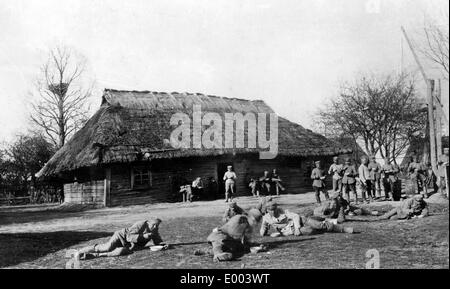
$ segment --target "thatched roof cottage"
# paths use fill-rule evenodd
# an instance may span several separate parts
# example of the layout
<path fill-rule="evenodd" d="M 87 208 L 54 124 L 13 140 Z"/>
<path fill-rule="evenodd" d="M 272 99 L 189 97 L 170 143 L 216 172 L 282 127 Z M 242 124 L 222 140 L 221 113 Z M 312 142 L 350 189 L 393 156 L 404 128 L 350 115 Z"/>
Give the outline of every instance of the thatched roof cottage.
<path fill-rule="evenodd" d="M 232 164 L 238 176 L 237 185 L 237 195 L 248 195 L 248 179 L 261 176 L 264 170 L 277 168 L 289 193 L 298 193 L 310 190 L 311 182 L 309 176 L 313 159 L 321 159 L 328 163 L 333 155 L 347 153 L 352 150 L 340 146 L 328 139 L 284 118 L 278 117 L 278 155 L 273 159 L 260 159 L 256 148 L 229 148 L 219 149 L 173 148 L 169 140 L 174 127 L 170 122 L 172 114 L 182 112 L 192 117 L 194 105 L 201 105 L 202 112 L 215 112 L 221 115 L 228 113 L 274 113 L 272 109 L 262 101 L 220 97 L 210 95 L 183 93 L 170 93 L 143 91 L 122 91 L 106 89 L 103 94 L 101 106 L 91 118 L 48 162 L 37 175 L 42 178 L 57 177 L 64 181 L 65 202 L 111 206 L 175 200 L 179 198 L 178 193 L 179 185 L 198 176 L 202 177 L 205 187 L 206 197 L 215 198 L 223 195 L 222 177 L 227 165 Z"/>

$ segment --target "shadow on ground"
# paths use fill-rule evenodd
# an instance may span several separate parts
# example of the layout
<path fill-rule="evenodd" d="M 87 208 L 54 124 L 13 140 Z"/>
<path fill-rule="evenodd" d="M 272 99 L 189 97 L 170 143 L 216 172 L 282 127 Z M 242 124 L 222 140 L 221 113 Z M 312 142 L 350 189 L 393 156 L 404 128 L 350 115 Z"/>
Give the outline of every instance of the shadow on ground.
<path fill-rule="evenodd" d="M 20 264 L 20 263 L 32 261 L 46 255 L 89 240 L 110 236 L 112 233 L 104 232 L 78 231 L 61 231 L 57 232 L 35 233 L 24 233 L 0 234 L 0 268 Z"/>

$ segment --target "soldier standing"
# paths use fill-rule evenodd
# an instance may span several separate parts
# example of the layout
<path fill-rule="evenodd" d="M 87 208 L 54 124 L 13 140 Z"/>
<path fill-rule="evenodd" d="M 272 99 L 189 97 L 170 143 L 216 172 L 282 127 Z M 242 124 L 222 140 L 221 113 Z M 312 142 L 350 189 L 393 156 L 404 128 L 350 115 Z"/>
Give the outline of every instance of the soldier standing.
<path fill-rule="evenodd" d="M 399 168 L 395 165 L 390 163 L 390 159 L 389 158 L 385 158 L 385 163 L 382 167 L 381 173 L 384 175 L 383 179 L 383 183 L 385 194 L 385 199 L 387 199 L 391 201 L 393 200 L 393 195 L 395 187 L 395 183 L 398 181 L 397 175 L 399 171 Z"/>
<path fill-rule="evenodd" d="M 325 188 L 325 184 L 324 181 L 326 176 L 325 175 L 324 171 L 321 167 L 321 162 L 316 160 L 315 165 L 316 167 L 312 170 L 311 179 L 313 180 L 313 184 L 312 185 L 314 189 L 317 203 L 320 204 L 321 202 L 320 196 L 320 192 L 322 192 L 325 196 L 326 200 L 329 200 L 329 196 L 328 193 Z"/>
<path fill-rule="evenodd" d="M 426 189 L 425 182 L 426 178 L 425 173 L 426 170 L 423 164 L 419 162 L 419 158 L 420 157 L 416 156 L 412 159 L 414 160 L 409 164 L 408 168 L 408 172 L 414 188 L 415 193 L 417 194 L 421 193 L 426 194 Z"/>
<path fill-rule="evenodd" d="M 225 202 L 231 201 L 234 193 L 235 191 L 235 181 L 237 177 L 235 172 L 232 170 L 232 166 L 230 165 L 228 166 L 227 167 L 227 172 L 225 172 L 223 179 L 225 182 Z"/>
<path fill-rule="evenodd" d="M 345 161 L 345 164 L 342 170 L 343 172 L 343 177 L 342 181 L 343 185 L 343 189 L 346 196 L 348 202 L 350 203 L 350 196 L 349 191 L 350 191 L 354 194 L 355 198 L 355 203 L 357 204 L 358 202 L 356 190 L 356 181 L 355 177 L 357 176 L 357 172 L 355 166 L 351 164 L 351 161 L 348 157 Z"/>
<path fill-rule="evenodd" d="M 333 163 L 330 167 L 328 171 L 328 175 L 332 175 L 332 187 L 334 192 L 338 192 L 341 193 L 342 189 L 342 174 L 341 176 L 343 166 L 339 163 L 339 159 L 336 155 L 334 158 L 333 156 Z"/>
<path fill-rule="evenodd" d="M 370 193 L 372 190 L 372 183 L 370 179 L 370 173 L 368 165 L 368 161 L 367 157 L 363 156 L 361 159 L 361 164 L 358 170 L 359 177 L 359 181 L 361 186 L 361 192 L 363 201 L 365 200 L 368 204 L 369 202 L 372 198 L 370 194 Z M 368 193 L 369 195 L 369 199 L 367 199 L 366 197 L 366 193 Z"/>
<path fill-rule="evenodd" d="M 370 179 L 372 183 L 372 189 L 373 190 L 369 191 L 369 195 L 373 197 L 371 198 L 376 198 L 381 197 L 381 170 L 382 168 L 380 164 L 376 162 L 376 158 L 373 154 L 373 156 L 371 156 L 371 160 L 368 166 L 369 169 Z"/>
<path fill-rule="evenodd" d="M 447 189 L 448 183 L 448 178 L 447 174 L 449 163 L 449 148 L 444 148 L 444 153 L 441 157 L 440 155 L 438 171 L 439 175 L 438 182 L 439 190 L 442 195 L 447 195 L 448 197 L 448 187 Z"/>

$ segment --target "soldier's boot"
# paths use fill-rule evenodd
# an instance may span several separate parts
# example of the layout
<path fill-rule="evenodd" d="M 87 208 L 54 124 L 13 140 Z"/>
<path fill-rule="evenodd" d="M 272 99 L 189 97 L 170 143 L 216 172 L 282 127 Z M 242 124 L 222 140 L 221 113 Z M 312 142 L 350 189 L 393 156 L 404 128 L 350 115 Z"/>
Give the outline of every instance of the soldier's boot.
<path fill-rule="evenodd" d="M 225 261 L 229 261 L 233 259 L 233 255 L 232 253 L 224 252 L 225 253 L 216 254 L 214 255 L 213 260 L 218 262 Z"/>
<path fill-rule="evenodd" d="M 353 227 L 344 227 L 343 230 L 344 233 L 353 234 L 354 232 L 354 231 Z"/>
<path fill-rule="evenodd" d="M 341 225 L 339 225 L 331 224 L 330 228 L 328 228 L 328 231 L 339 233 L 345 233 L 352 234 L 354 233 L 354 229 L 351 227 L 345 227 Z"/>
<path fill-rule="evenodd" d="M 317 204 L 321 204 L 321 201 L 320 196 L 321 195 L 317 194 L 315 195 Z"/>
<path fill-rule="evenodd" d="M 88 246 L 78 250 L 78 255 L 80 259 L 80 260 L 84 260 L 92 258 L 98 257 L 99 254 L 96 252 L 96 248 L 97 244 L 89 246 Z"/>
<path fill-rule="evenodd" d="M 228 202 L 229 200 L 229 193 L 225 193 L 225 202 Z"/>

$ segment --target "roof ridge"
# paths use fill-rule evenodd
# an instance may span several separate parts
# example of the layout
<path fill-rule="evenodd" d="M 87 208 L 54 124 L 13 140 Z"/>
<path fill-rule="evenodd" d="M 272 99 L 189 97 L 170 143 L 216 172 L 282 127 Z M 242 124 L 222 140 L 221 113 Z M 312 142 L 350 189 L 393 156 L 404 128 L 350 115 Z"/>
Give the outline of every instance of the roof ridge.
<path fill-rule="evenodd" d="M 201 93 L 181 92 L 161 92 L 145 90 L 121 90 L 108 88 L 104 88 L 104 93 L 110 92 L 115 93 L 129 93 L 150 94 L 156 94 L 177 95 L 193 95 L 211 97 L 225 99 L 242 101 L 251 102 L 261 102 L 266 103 L 261 99 L 257 99 L 253 100 L 241 98 L 233 97 L 220 96 L 208 94 Z"/>

